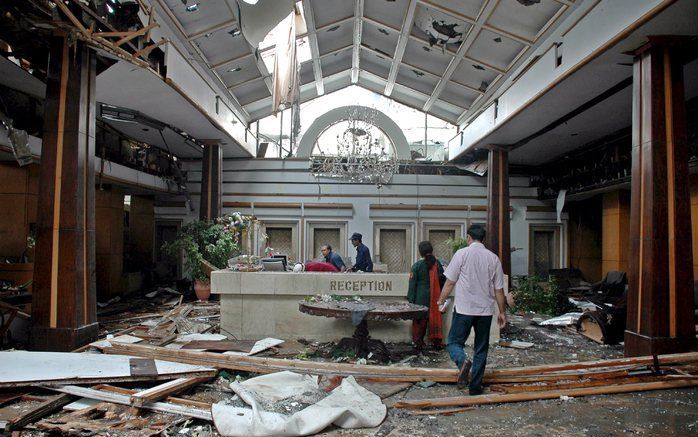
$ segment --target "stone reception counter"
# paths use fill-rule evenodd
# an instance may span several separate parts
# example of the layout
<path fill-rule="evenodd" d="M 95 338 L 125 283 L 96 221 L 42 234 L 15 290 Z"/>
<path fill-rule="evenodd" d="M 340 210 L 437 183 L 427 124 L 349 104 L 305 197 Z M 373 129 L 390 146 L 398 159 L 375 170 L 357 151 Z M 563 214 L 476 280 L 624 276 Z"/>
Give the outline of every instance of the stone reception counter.
<path fill-rule="evenodd" d="M 221 295 L 221 333 L 239 339 L 258 339 L 266 337 L 274 337 L 282 339 L 296 339 L 303 338 L 314 341 L 330 341 L 352 336 L 354 327 L 349 320 L 312 316 L 299 311 L 299 302 L 310 296 L 318 295 L 359 296 L 367 300 L 390 301 L 406 301 L 409 273 L 365 273 L 295 272 L 241 272 L 226 270 L 212 271 L 211 280 L 212 293 Z M 384 341 L 411 341 L 410 331 L 411 321 L 370 321 L 370 336 Z M 495 343 L 500 338 L 495 319 L 490 334 L 490 343 Z M 444 338 L 447 335 L 452 315 L 450 309 L 444 315 Z M 472 344 L 473 333 L 468 343 Z"/>
<path fill-rule="evenodd" d="M 239 339 L 255 339 L 269 336 L 284 339 L 306 338 L 310 340 L 329 341 L 351 336 L 355 328 L 350 321 L 308 315 L 299 311 L 297 304 L 308 296 L 318 295 L 359 296 L 367 300 L 394 301 L 406 301 L 409 274 L 366 273 L 292 272 L 240 272 L 222 270 L 212 272 L 211 285 L 212 293 L 221 295 L 221 326 L 223 334 L 232 335 Z M 371 322 L 370 336 L 386 341 L 410 341 L 410 321 L 394 321 L 390 322 Z"/>

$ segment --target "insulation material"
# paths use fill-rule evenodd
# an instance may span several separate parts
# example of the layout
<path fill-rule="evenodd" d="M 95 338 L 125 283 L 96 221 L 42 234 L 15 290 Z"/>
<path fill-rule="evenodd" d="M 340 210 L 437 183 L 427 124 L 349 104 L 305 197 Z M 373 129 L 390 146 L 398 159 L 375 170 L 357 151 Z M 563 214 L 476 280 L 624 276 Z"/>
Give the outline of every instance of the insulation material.
<path fill-rule="evenodd" d="M 376 427 L 385 419 L 387 409 L 378 396 L 362 387 L 351 377 L 347 378 L 325 398 L 296 413 L 289 415 L 265 410 L 262 405 L 281 400 L 280 395 L 287 399 L 317 390 L 317 381 L 315 377 L 299 375 L 291 372 L 280 372 L 252 379 L 241 383 L 234 383 L 230 386 L 251 409 L 231 406 L 219 403 L 212 406 L 213 422 L 222 436 L 296 436 L 316 434 L 332 424 L 342 428 L 353 428 Z"/>

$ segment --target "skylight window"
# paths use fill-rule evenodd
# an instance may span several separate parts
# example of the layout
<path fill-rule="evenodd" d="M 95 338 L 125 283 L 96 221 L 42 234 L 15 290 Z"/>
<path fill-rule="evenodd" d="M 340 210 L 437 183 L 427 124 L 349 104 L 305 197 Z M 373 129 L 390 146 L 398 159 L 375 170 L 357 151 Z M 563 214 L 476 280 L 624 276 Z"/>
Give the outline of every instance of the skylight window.
<path fill-rule="evenodd" d="M 262 58 L 269 72 L 273 71 L 275 55 L 275 50 L 274 50 L 278 28 L 278 24 L 275 28 L 270 31 L 258 47 Z M 296 39 L 298 60 L 299 65 L 312 59 L 308 37 L 304 36 L 304 38 Z M 307 33 L 304 13 L 302 8 L 295 9 L 300 13 L 302 24 L 302 28 L 297 30 L 297 34 L 300 33 L 302 34 Z"/>

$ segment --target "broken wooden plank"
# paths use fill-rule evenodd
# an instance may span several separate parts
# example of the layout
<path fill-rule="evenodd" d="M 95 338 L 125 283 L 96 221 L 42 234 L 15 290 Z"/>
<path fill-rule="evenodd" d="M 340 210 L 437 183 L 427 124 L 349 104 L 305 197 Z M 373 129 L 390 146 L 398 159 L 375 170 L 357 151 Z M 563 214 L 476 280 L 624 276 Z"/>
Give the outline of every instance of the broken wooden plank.
<path fill-rule="evenodd" d="M 124 354 L 151 358 L 164 359 L 177 362 L 196 364 L 202 363 L 219 368 L 260 373 L 269 373 L 286 370 L 307 374 L 324 375 L 360 376 L 372 378 L 376 380 L 412 382 L 427 380 L 442 382 L 456 382 L 456 369 L 439 369 L 348 364 L 344 363 L 335 363 L 317 362 L 237 355 L 233 355 L 164 348 L 144 345 L 116 344 L 102 349 L 106 354 Z"/>
<path fill-rule="evenodd" d="M 210 351 L 229 351 L 250 352 L 257 342 L 256 340 L 222 340 L 218 341 L 212 340 L 199 340 L 197 341 L 191 341 L 183 345 L 181 349 L 196 349 Z"/>
<path fill-rule="evenodd" d="M 413 416 L 426 415 L 441 415 L 439 414 L 447 415 L 451 415 L 455 413 L 474 410 L 477 408 L 473 407 L 458 407 L 456 408 L 438 409 L 415 411 L 410 411 L 409 415 Z"/>
<path fill-rule="evenodd" d="M 132 373 L 130 363 L 133 358 L 129 356 L 109 356 L 101 354 L 48 352 L 4 351 L 0 354 L 0 387 L 10 387 L 55 384 L 112 382 L 173 379 L 184 377 L 215 376 L 217 371 L 211 367 L 186 365 L 187 364 L 155 360 L 155 371 Z"/>
<path fill-rule="evenodd" d="M 541 384 L 520 384 L 498 385 L 489 386 L 491 390 L 506 393 L 514 393 L 531 392 L 549 390 L 574 389 L 579 388 L 605 386 L 646 382 L 652 382 L 670 379 L 672 375 L 666 376 L 661 376 L 648 375 L 644 376 L 628 377 L 610 379 L 606 379 L 594 380 L 588 379 L 571 382 L 567 381 Z"/>
<path fill-rule="evenodd" d="M 550 399 L 557 399 L 563 396 L 575 397 L 612 394 L 657 390 L 692 387 L 698 386 L 698 380 L 692 379 L 688 380 L 664 381 L 654 382 L 573 389 L 542 391 L 523 393 L 501 394 L 490 394 L 475 396 L 464 396 L 445 398 L 400 401 L 394 404 L 396 408 L 419 409 L 441 407 L 452 407 L 506 403 Z"/>
<path fill-rule="evenodd" d="M 131 405 L 137 407 L 141 407 L 145 404 L 161 400 L 171 395 L 185 390 L 198 385 L 209 379 L 207 376 L 202 378 L 182 378 L 171 381 L 134 394 L 130 396 Z"/>
<path fill-rule="evenodd" d="M 102 401 L 107 402 L 130 406 L 130 396 L 117 393 L 109 392 L 76 386 L 68 385 L 66 386 L 50 386 L 42 387 L 46 389 Z M 208 421 L 212 421 L 210 409 L 208 410 L 164 402 L 154 402 L 152 403 L 143 405 L 142 408 L 150 410 L 174 414 L 179 414 Z"/>
<path fill-rule="evenodd" d="M 652 365 L 654 361 L 652 356 L 644 356 L 642 357 L 636 357 L 569 363 L 511 368 L 491 370 L 488 374 L 492 376 L 514 375 L 535 374 L 557 372 L 568 370 L 575 370 L 618 366 L 631 365 Z M 658 355 L 657 357 L 661 365 L 695 362 L 698 362 L 698 352 L 689 352 L 676 354 Z"/>
<path fill-rule="evenodd" d="M 190 399 L 182 398 L 171 397 L 167 397 L 165 400 L 170 403 L 176 404 L 196 407 L 205 410 L 210 409 L 211 405 L 207 403 Z M 122 394 L 130 396 L 137 393 L 136 390 L 113 386 L 105 384 L 100 384 L 91 388 L 97 390 Z"/>
<path fill-rule="evenodd" d="M 5 426 L 5 432 L 13 431 L 24 427 L 29 424 L 34 422 L 50 414 L 68 404 L 74 400 L 74 395 L 66 394 L 56 396 L 45 401 L 36 407 L 32 408 L 30 411 L 9 420 L 7 422 Z"/>
<path fill-rule="evenodd" d="M 144 345 L 112 344 L 111 348 L 103 348 L 104 352 L 110 354 L 122 354 L 161 359 L 192 364 L 204 364 L 219 368 L 260 373 L 268 373 L 286 370 L 302 373 L 320 375 L 335 375 L 365 377 L 377 381 L 391 381 L 414 382 L 423 381 L 456 382 L 456 369 L 419 368 L 318 362 L 261 357 L 241 356 L 162 348 Z M 558 380 L 566 378 L 575 378 L 575 374 L 561 374 L 562 371 L 574 370 L 585 376 L 595 370 L 601 371 L 605 367 L 612 368 L 608 372 L 622 371 L 634 366 L 652 364 L 652 357 L 631 358 L 517 368 L 511 369 L 492 370 L 486 373 L 484 381 L 500 382 L 529 375 L 528 382 L 547 378 L 532 376 L 536 374 L 554 373 L 549 379 Z M 662 364 L 698 361 L 698 353 L 664 355 L 657 357 Z M 622 368 L 613 370 L 614 365 Z"/>

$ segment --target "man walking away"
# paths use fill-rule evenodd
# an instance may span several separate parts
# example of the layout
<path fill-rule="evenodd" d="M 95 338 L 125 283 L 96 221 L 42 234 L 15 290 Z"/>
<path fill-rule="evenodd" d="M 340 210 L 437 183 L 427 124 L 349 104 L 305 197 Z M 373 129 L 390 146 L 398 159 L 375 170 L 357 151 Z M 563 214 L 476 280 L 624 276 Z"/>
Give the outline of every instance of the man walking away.
<path fill-rule="evenodd" d="M 494 311 L 495 301 L 499 308 L 498 323 L 500 328 L 506 327 L 506 302 L 504 294 L 503 271 L 499 258 L 482 244 L 485 237 L 485 228 L 473 224 L 468 230 L 466 239 L 469 245 L 457 251 L 445 271 L 445 275 L 447 279 L 438 302 L 440 306 L 455 288 L 455 303 L 452 322 L 447 341 L 447 350 L 459 369 L 458 386 L 465 387 L 470 379 L 469 390 L 470 395 L 483 394 L 482 383 L 486 364 L 489 345 L 489 333 Z M 472 328 L 475 332 L 474 355 L 472 362 L 464 353 L 464 346 Z M 472 366 L 472 375 L 469 374 Z"/>

